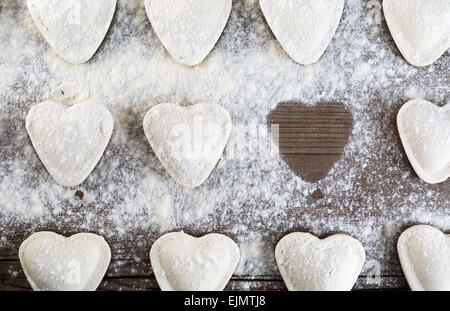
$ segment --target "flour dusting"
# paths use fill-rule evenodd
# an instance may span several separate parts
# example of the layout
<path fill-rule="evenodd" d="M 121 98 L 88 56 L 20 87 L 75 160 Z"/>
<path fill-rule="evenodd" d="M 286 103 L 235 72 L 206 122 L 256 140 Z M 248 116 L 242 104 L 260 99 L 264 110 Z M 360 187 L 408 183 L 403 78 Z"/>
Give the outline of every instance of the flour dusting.
<path fill-rule="evenodd" d="M 232 0 L 211 1 L 207 0 L 188 0 L 184 1 L 172 0 L 161 1 L 157 0 L 145 0 L 145 8 L 153 29 L 164 46 L 175 61 L 188 66 L 194 66 L 202 62 L 203 60 L 213 48 L 221 34 L 227 22 L 232 6 Z"/>
<path fill-rule="evenodd" d="M 426 185 L 416 175 L 407 160 L 397 132 L 395 118 L 400 107 L 412 97 L 419 96 L 439 105 L 447 104 L 450 84 L 450 58 L 448 52 L 429 67 L 417 68 L 407 63 L 397 49 L 382 18 L 381 1 L 347 0 L 338 29 L 326 51 L 315 65 L 300 66 L 289 58 L 271 32 L 256 0 L 235 0 L 228 23 L 216 46 L 201 64 L 192 68 L 177 64 L 164 49 L 146 17 L 144 1 L 119 0 L 111 27 L 99 50 L 88 63 L 77 65 L 66 64 L 47 44 L 34 24 L 23 0 L 2 0 L 0 6 L 0 153 L 0 254 L 15 258 L 20 241 L 35 231 L 51 229 L 65 235 L 88 230 L 103 235 L 112 248 L 113 263 L 106 275 L 117 276 L 123 272 L 149 275 L 148 254 L 152 243 L 164 233 L 180 229 L 198 236 L 212 231 L 225 233 L 239 243 L 243 256 L 236 277 L 260 279 L 280 278 L 273 256 L 275 245 L 284 235 L 293 231 L 307 231 L 321 237 L 337 232 L 346 232 L 361 241 L 366 250 L 367 260 L 379 262 L 383 274 L 400 275 L 395 243 L 400 231 L 415 223 L 432 224 L 445 231 L 450 229 L 448 181 L 439 185 Z M 48 93 L 60 86 L 74 81 L 87 88 L 91 100 L 110 109 L 114 119 L 114 133 L 102 159 L 84 183 L 76 188 L 61 187 L 50 177 L 34 151 L 25 129 L 25 116 L 36 103 L 48 99 Z M 227 155 L 239 132 L 233 132 L 225 154 L 204 184 L 195 189 L 182 188 L 171 179 L 150 148 L 142 128 L 143 115 L 152 107 L 163 102 L 195 103 L 209 102 L 221 105 L 230 113 L 234 125 L 247 127 L 245 150 L 232 157 Z M 249 124 L 265 125 L 268 114 L 280 101 L 294 100 L 311 106 L 319 102 L 341 102 L 353 114 L 354 126 L 343 156 L 324 179 L 316 183 L 307 183 L 295 175 L 272 148 L 253 147 L 273 145 L 271 136 Z M 324 195 L 318 198 L 312 194 L 319 190 Z M 364 276 L 372 267 L 366 265 L 363 269 Z"/>

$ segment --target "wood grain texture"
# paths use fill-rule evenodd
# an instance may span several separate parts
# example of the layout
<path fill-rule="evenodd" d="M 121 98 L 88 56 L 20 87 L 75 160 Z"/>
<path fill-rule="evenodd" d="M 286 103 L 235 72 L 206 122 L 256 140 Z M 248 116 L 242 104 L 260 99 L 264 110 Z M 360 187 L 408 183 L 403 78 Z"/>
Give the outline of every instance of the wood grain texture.
<path fill-rule="evenodd" d="M 146 274 L 138 275 L 127 275 L 123 273 L 116 275 L 109 270 L 97 290 L 103 290 L 112 291 L 116 290 L 127 291 L 158 291 L 159 287 L 154 277 L 150 272 Z M 239 291 L 243 290 L 268 291 L 282 291 L 286 290 L 284 283 L 279 276 L 267 276 L 261 277 L 241 276 L 239 277 L 233 277 L 228 284 L 225 290 Z M 20 263 L 16 260 L 4 260 L 0 262 L 0 291 L 15 290 L 13 291 L 31 290 L 24 273 L 11 274 L 11 271 L 18 271 L 20 268 Z M 368 284 L 366 276 L 360 276 L 355 285 L 354 289 L 359 290 L 377 290 L 381 289 L 398 290 L 405 290 L 408 288 L 404 278 L 401 276 L 382 276 L 377 284 Z"/>
<path fill-rule="evenodd" d="M 149 253 L 152 241 L 156 240 L 159 236 L 153 236 L 145 239 L 148 243 L 139 248 L 135 246 L 144 240 L 137 234 L 126 239 L 106 239 L 111 248 L 112 256 L 109 268 L 98 290 L 145 291 L 159 290 L 159 286 L 155 280 L 149 258 Z M 0 256 L 0 291 L 7 290 L 31 290 L 22 269 L 17 255 L 20 244 L 27 236 L 27 232 L 19 230 L 12 240 L 8 249 L 4 248 Z M 381 289 L 394 290 L 407 290 L 408 286 L 396 261 L 390 263 L 378 280 L 369 279 L 365 273 L 360 276 L 354 288 L 356 290 L 377 290 Z M 225 290 L 244 290 L 275 291 L 286 290 L 283 280 L 278 273 L 267 275 L 252 276 L 248 275 L 234 275 Z M 278 235 L 274 235 L 273 248 L 281 237 L 287 234 L 281 231 Z M 186 230 L 190 235 L 199 236 L 200 232 Z M 62 233 L 55 228 L 54 231 L 69 236 L 77 232 L 68 232 Z M 220 231 L 235 239 L 237 239 L 225 229 Z M 330 231 L 330 235 L 335 233 Z"/>
<path fill-rule="evenodd" d="M 351 114 L 339 103 L 318 103 L 314 106 L 306 106 L 297 102 L 281 103 L 268 117 L 268 123 L 280 124 L 280 150 L 284 155 L 286 161 L 291 168 L 304 178 L 311 181 L 318 180 L 326 176 L 333 163 L 338 160 L 347 141 L 353 122 Z M 112 261 L 107 273 L 98 290 L 158 290 L 159 288 L 154 278 L 148 256 L 151 245 L 159 236 L 155 231 L 130 231 L 127 237 L 106 238 L 112 250 Z M 32 231 L 49 230 L 68 236 L 80 232 L 78 224 L 58 223 L 30 225 L 16 224 L 12 219 L 7 228 L 15 234 L 6 236 L 7 241 L 0 249 L 0 290 L 31 290 L 21 268 L 17 255 L 20 244 Z M 363 290 L 394 289 L 409 289 L 395 253 L 386 251 L 387 256 L 384 260 L 380 282 L 375 284 L 369 282 L 365 274 L 361 275 L 354 288 Z M 227 286 L 227 290 L 286 290 L 280 275 L 275 273 L 255 276 L 235 275 Z M 403 176 L 398 172 L 388 174 L 393 186 L 381 189 L 379 185 L 363 176 L 358 177 L 364 192 L 390 196 L 390 192 L 395 191 L 395 185 Z M 256 222 L 248 224 L 248 230 L 270 233 L 269 244 L 273 249 L 281 237 L 295 230 L 309 230 L 303 227 L 287 228 L 278 227 L 261 229 Z M 326 224 L 328 215 L 319 211 L 330 208 L 325 201 L 322 191 L 318 188 L 308 199 L 317 203 L 317 216 Z M 389 131 L 383 134 L 398 136 L 395 130 L 396 107 L 390 111 L 386 111 L 381 115 L 374 112 L 374 116 L 390 124 Z M 387 41 L 399 60 L 403 59 L 383 22 L 379 40 Z M 385 162 L 391 158 L 382 157 L 370 164 L 367 170 L 379 171 L 386 175 L 388 166 Z M 223 233 L 235 239 L 231 229 L 217 221 L 212 224 L 216 232 Z M 434 65 L 434 71 L 444 80 L 449 71 L 444 62 L 438 63 Z M 93 233 L 101 234 L 107 230 L 114 230 L 114 224 L 101 224 L 91 229 Z M 450 181 L 429 187 L 430 189 L 450 194 Z M 192 225 L 173 228 L 195 235 L 205 234 Z M 399 159 L 403 171 L 413 171 L 405 155 Z M 304 210 L 298 209 L 289 212 L 287 217 L 303 217 Z M 378 94 L 370 104 L 375 106 L 384 98 L 383 94 Z M 373 215 L 383 217 L 382 209 L 375 209 L 367 212 Z M 229 215 L 230 219 L 238 219 L 246 216 L 237 212 Z M 82 191 L 75 189 L 72 194 L 82 200 L 84 195 Z M 334 215 L 348 217 L 348 211 L 336 210 Z M 382 248 L 392 249 L 397 237 L 393 237 L 389 245 L 382 245 Z M 27 87 L 19 80 L 15 86 L 18 90 Z M 19 130 L 6 127 L 5 132 L 11 132 L 11 137 Z M 363 204 L 365 196 L 353 198 L 359 204 Z M 131 136 L 144 137 L 141 128 Z M 417 68 L 418 75 L 426 76 L 424 68 Z M 434 81 L 424 79 L 423 86 L 430 86 Z M 26 114 L 26 104 L 21 104 L 20 109 Z M 395 207 L 395 202 L 387 201 L 386 205 Z M 36 101 L 40 98 L 39 94 L 33 94 L 37 98 L 29 98 Z M 402 225 L 402 230 L 415 222 Z M 396 149 L 391 152 L 399 153 L 402 149 Z M 400 102 L 395 102 L 394 106 L 399 107 Z M 84 221 L 80 215 L 80 225 Z M 0 13 L 3 8 L 0 1 Z M 8 157 L 16 157 L 14 153 Z M 444 57 L 449 57 L 448 51 Z M 97 210 L 100 215 L 103 210 Z M 360 211 L 361 215 L 366 211 Z"/>
<path fill-rule="evenodd" d="M 345 145 L 352 127 L 352 115 L 339 103 L 320 103 L 315 106 L 306 106 L 299 102 L 280 103 L 268 118 L 268 124 L 278 123 L 280 127 L 280 151 L 289 158 L 288 163 L 295 170 L 311 179 L 319 179 L 326 175 L 334 162 L 338 160 Z M 142 290 L 147 291 L 160 290 L 153 275 L 148 256 L 152 242 L 160 236 L 154 234 L 150 235 L 140 232 L 135 232 L 125 238 L 121 237 L 106 239 L 112 250 L 112 259 L 109 269 L 98 290 Z M 15 228 L 15 235 L 8 237 L 8 243 L 3 246 L 0 253 L 0 290 L 31 290 L 22 270 L 17 257 L 18 249 L 22 241 L 26 239 L 31 231 L 28 227 L 11 223 L 9 228 Z M 367 278 L 364 274 L 360 276 L 354 288 L 358 290 L 407 290 L 408 286 L 399 266 L 398 258 L 386 258 L 386 265 L 378 283 L 373 284 L 368 282 Z M 287 290 L 279 274 L 275 273 L 271 275 L 250 276 L 244 275 L 235 275 L 227 286 L 226 290 L 267 290 L 272 291 Z M 78 233 L 72 225 L 48 224 L 39 229 L 54 231 L 67 236 Z M 277 241 L 292 230 L 273 232 L 270 242 L 274 250 Z M 185 227 L 179 228 L 196 237 L 205 233 L 196 230 L 195 226 L 191 228 Z M 219 228 L 215 232 L 223 233 L 234 239 L 237 238 L 225 227 Z M 324 197 L 319 188 L 311 196 L 311 200 L 319 200 Z M 434 186 L 445 192 L 450 190 L 448 182 Z M 73 195 L 82 200 L 84 193 L 75 189 Z M 376 185 L 366 184 L 367 191 L 377 191 Z M 404 165 L 406 171 L 412 169 L 404 156 Z M 100 235 L 104 228 L 99 227 L 92 232 Z M 391 122 L 396 122 L 393 114 Z M 239 217 L 239 215 L 230 215 L 230 217 Z M 336 232 L 329 232 L 330 235 Z"/>
<path fill-rule="evenodd" d="M 286 162 L 293 171 L 303 179 L 310 182 L 316 182 L 324 178 L 335 163 L 341 156 L 348 141 L 352 128 L 353 121 L 351 113 L 341 104 L 337 103 L 319 103 L 314 106 L 306 106 L 296 102 L 285 102 L 280 104 L 269 114 L 268 121 L 270 128 L 278 124 L 279 136 L 278 140 L 280 152 Z"/>

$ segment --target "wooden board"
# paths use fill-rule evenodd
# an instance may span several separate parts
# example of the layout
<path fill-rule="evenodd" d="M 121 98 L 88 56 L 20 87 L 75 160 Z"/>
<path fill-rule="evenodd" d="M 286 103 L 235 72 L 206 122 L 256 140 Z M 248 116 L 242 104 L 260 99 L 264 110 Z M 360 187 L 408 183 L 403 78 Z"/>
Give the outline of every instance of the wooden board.
<path fill-rule="evenodd" d="M 311 182 L 316 182 L 324 178 L 343 153 L 353 126 L 352 114 L 342 104 L 334 103 L 319 103 L 312 107 L 308 107 L 296 102 L 285 102 L 278 105 L 270 114 L 268 118 L 268 122 L 270 126 L 277 125 L 279 134 L 278 142 L 280 151 L 288 165 L 304 180 Z"/>
<path fill-rule="evenodd" d="M 303 103 L 283 103 L 270 114 L 267 120 L 269 124 L 275 123 L 280 125 L 280 148 L 289 166 L 306 180 L 314 181 L 323 178 L 328 172 L 333 163 L 339 159 L 349 136 L 353 122 L 351 114 L 339 103 L 319 103 L 314 107 L 305 107 Z M 118 236 L 107 240 L 112 250 L 112 262 L 105 278 L 98 289 L 102 290 L 158 290 L 158 286 L 154 278 L 148 256 L 151 245 L 160 235 L 151 229 L 147 231 L 131 230 L 126 237 Z M 0 249 L 0 290 L 30 290 L 19 263 L 17 255 L 20 244 L 33 230 L 49 230 L 58 232 L 67 236 L 78 233 L 77 225 L 64 223 L 27 226 L 17 224 L 12 220 L 8 227 L 8 232 L 15 232 L 5 237 L 7 241 Z M 375 289 L 408 289 L 395 252 L 392 251 L 395 238 L 386 247 L 388 255 L 384 260 L 385 265 L 379 283 L 373 283 L 367 277 L 367 272 L 362 273 L 354 289 L 370 290 Z M 235 275 L 227 287 L 228 290 L 286 290 L 279 273 L 255 275 Z M 261 232 L 270 231 L 270 239 L 268 243 L 273 249 L 280 238 L 295 228 L 262 228 L 255 226 L 251 230 Z M 386 171 L 388 159 L 381 157 L 367 169 L 380 172 L 382 178 L 390 178 L 393 184 L 401 177 L 400 173 L 392 175 Z M 390 194 L 393 190 L 388 187 L 381 189 L 379 185 L 366 181 L 362 175 L 358 181 L 365 192 Z M 395 116 L 401 103 L 399 102 L 383 117 L 389 124 L 390 135 L 398 136 L 395 129 Z M 402 57 L 397 50 L 387 30 L 386 24 L 382 23 L 382 40 L 387 41 L 396 51 L 398 58 Z M 214 231 L 226 234 L 232 238 L 236 238 L 229 227 L 217 221 Z M 450 181 L 432 187 L 432 189 L 450 197 Z M 328 216 L 321 211 L 329 207 L 324 204 L 318 204 L 317 211 L 312 213 L 326 223 Z M 205 234 L 193 225 L 177 228 L 194 235 Z M 448 78 L 448 68 L 437 64 L 434 75 Z M 413 170 L 404 155 L 400 160 L 403 171 Z M 310 200 L 317 201 L 324 197 L 319 188 L 311 195 Z M 302 217 L 302 211 L 290 211 L 287 216 Z M 79 190 L 74 190 L 74 196 L 82 200 L 84 193 Z M 382 216 L 382 211 L 374 210 L 366 213 L 377 216 Z M 96 233 L 100 233 L 106 229 L 99 226 L 91 229 Z M 242 218 L 241 214 L 231 214 L 231 221 Z M 364 204 L 364 197 L 354 197 L 355 201 Z M 381 95 L 374 99 L 374 104 L 383 99 Z M 141 130 L 136 136 L 144 137 Z M 448 52 L 444 56 L 447 60 L 450 56 Z M 20 121 L 14 124 L 24 126 Z M 142 145 L 147 145 L 142 137 Z M 26 104 L 22 108 L 26 113 Z M 114 229 L 112 223 L 108 229 Z M 346 216 L 342 211 L 335 211 Z M 297 226 L 297 230 L 304 229 Z M 19 90 L 21 85 L 16 85 Z"/>

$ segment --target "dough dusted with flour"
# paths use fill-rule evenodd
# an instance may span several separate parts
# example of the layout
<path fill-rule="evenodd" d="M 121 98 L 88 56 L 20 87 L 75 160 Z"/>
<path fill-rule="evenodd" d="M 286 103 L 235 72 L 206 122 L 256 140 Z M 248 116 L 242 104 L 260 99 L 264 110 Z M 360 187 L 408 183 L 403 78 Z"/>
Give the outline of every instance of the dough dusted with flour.
<path fill-rule="evenodd" d="M 260 0 L 260 5 L 269 26 L 283 48 L 295 62 L 306 65 L 317 62 L 323 54 L 328 46 L 337 28 L 342 15 L 345 0 Z"/>
<path fill-rule="evenodd" d="M 300 233 L 292 233 L 282 238 L 277 245 L 275 251 L 276 260 L 281 274 L 288 289 L 292 291 L 348 291 L 352 289 L 362 269 L 365 259 L 365 250 L 361 243 L 357 240 L 347 235 L 341 234 L 334 235 L 322 240 L 308 233 Z"/>
<path fill-rule="evenodd" d="M 450 0 L 383 0 L 383 7 L 385 18 L 393 38 L 402 54 L 409 63 L 415 66 L 425 66 L 429 65 L 435 61 L 450 48 Z"/>
<path fill-rule="evenodd" d="M 439 107 L 430 102 L 419 99 L 415 99 L 410 101 L 403 105 L 398 114 L 397 119 L 397 124 L 400 137 L 409 160 L 414 169 L 419 177 L 426 182 L 433 184 L 445 181 L 450 175 L 450 106 Z"/>
<path fill-rule="evenodd" d="M 103 40 L 110 26 L 115 10 L 117 0 L 28 0 L 27 3 L 29 11 L 35 23 L 46 40 L 58 55 L 67 62 L 74 64 L 80 64 L 89 60 L 96 52 Z"/>
<path fill-rule="evenodd" d="M 170 55 L 179 63 L 189 66 L 195 66 L 203 61 L 213 48 L 222 33 L 230 14 L 232 6 L 232 0 L 146 0 L 145 5 L 148 17 L 154 30 L 162 43 Z"/>
<path fill-rule="evenodd" d="M 26 128 L 36 152 L 49 173 L 58 183 L 70 187 L 79 185 L 88 177 L 97 164 L 105 150 L 112 134 L 114 123 L 111 113 L 104 107 L 88 101 L 69 106 L 51 101 L 46 101 L 35 106 L 30 110 L 26 118 Z"/>
<path fill-rule="evenodd" d="M 231 133 L 232 124 L 230 114 L 221 106 L 216 104 L 202 103 L 185 107 L 172 103 L 165 103 L 156 106 L 149 110 L 144 119 L 143 124 L 144 130 L 151 146 L 161 163 L 176 182 L 185 187 L 198 187 L 208 178 L 221 156 Z"/>
<path fill-rule="evenodd" d="M 33 290 L 40 291 L 92 291 L 96 290 L 105 274 L 109 264 L 111 256 L 110 248 L 102 237 L 94 234 L 86 233 L 77 234 L 67 238 L 52 232 L 40 232 L 32 235 L 21 244 L 19 251 L 19 258 L 25 274 Z"/>
<path fill-rule="evenodd" d="M 226 236 L 219 234 L 209 234 L 200 238 L 196 238 L 181 232 L 173 232 L 165 235 L 156 240 L 151 249 L 150 253 L 150 257 L 152 268 L 161 290 L 166 291 L 222 291 L 232 276 L 240 260 L 240 252 L 236 243 Z"/>
<path fill-rule="evenodd" d="M 418 225 L 410 228 L 403 232 L 399 238 L 397 245 L 398 252 L 403 271 L 410 287 L 414 291 L 450 291 L 450 237 L 434 227 L 426 225 Z"/>

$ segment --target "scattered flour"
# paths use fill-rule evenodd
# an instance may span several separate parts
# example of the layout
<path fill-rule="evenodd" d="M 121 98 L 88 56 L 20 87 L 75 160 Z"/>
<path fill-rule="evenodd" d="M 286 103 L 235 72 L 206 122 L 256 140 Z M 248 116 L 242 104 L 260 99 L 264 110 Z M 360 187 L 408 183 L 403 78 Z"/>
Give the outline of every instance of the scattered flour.
<path fill-rule="evenodd" d="M 353 78 L 359 80 L 360 80 L 367 76 L 370 72 L 370 70 L 371 68 L 369 63 L 361 63 L 356 66 L 354 71 L 353 74 Z"/>
<path fill-rule="evenodd" d="M 290 59 L 270 32 L 256 0 L 234 0 L 230 19 L 217 45 L 201 65 L 191 68 L 179 65 L 165 51 L 147 20 L 143 1 L 119 0 L 111 27 L 100 49 L 88 63 L 74 66 L 62 61 L 46 43 L 34 24 L 23 0 L 3 0 L 0 5 L 0 149 L 0 254 L 17 256 L 17 232 L 32 232 L 51 228 L 65 234 L 88 231 L 103 235 L 110 245 L 128 245 L 113 250 L 114 263 L 108 274 L 119 275 L 125 260 L 147 259 L 151 243 L 165 231 L 182 230 L 200 235 L 213 231 L 225 232 L 240 244 L 243 260 L 238 269 L 238 275 L 261 278 L 279 275 L 272 255 L 275 245 L 284 234 L 299 230 L 322 236 L 337 232 L 346 232 L 360 240 L 366 249 L 367 259 L 380 262 L 382 273 L 400 273 L 395 245 L 399 232 L 413 223 L 433 224 L 443 230 L 450 230 L 448 183 L 432 186 L 421 182 L 408 163 L 397 134 L 395 117 L 401 105 L 412 96 L 419 95 L 441 106 L 448 101 L 450 80 L 448 52 L 431 66 L 419 69 L 409 65 L 399 53 L 384 23 L 375 26 L 374 9 L 381 6 L 368 7 L 365 0 L 348 0 L 338 29 L 328 48 L 317 64 L 306 66 L 298 65 Z M 164 170 L 149 146 L 141 126 L 144 115 L 153 106 L 162 102 L 194 103 L 204 101 L 220 104 L 229 111 L 235 125 L 265 124 L 268 113 L 280 102 L 294 99 L 309 105 L 325 101 L 340 101 L 353 113 L 354 127 L 343 156 L 326 178 L 315 184 L 304 182 L 269 148 L 260 148 L 239 158 L 223 158 L 203 186 L 193 190 L 177 186 Z M 103 157 L 88 179 L 78 188 L 66 188 L 56 184 L 48 174 L 33 149 L 25 130 L 25 116 L 33 105 L 46 99 L 51 90 L 70 81 L 82 81 L 91 98 L 111 111 L 115 120 L 114 133 Z M 269 134 L 248 139 L 248 145 L 262 142 L 271 145 Z M 319 188 L 324 198 L 315 199 L 312 195 Z M 133 271 L 142 272 L 142 262 L 136 262 Z M 75 195 L 76 190 L 84 193 L 82 198 Z"/>

